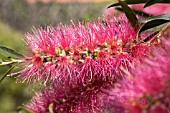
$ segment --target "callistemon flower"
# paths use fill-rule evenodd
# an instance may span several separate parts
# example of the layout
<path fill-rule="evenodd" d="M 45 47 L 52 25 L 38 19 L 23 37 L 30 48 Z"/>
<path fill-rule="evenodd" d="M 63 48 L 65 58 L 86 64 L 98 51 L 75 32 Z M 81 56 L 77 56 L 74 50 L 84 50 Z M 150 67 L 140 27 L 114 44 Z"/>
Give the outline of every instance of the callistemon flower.
<path fill-rule="evenodd" d="M 109 83 L 100 82 L 103 81 L 99 79 L 94 83 L 90 83 L 85 85 L 82 83 L 77 83 L 77 84 L 70 82 L 66 82 L 68 83 L 61 81 L 54 81 L 49 88 L 44 88 L 41 92 L 37 93 L 35 97 L 34 96 L 29 105 L 25 105 L 25 108 L 35 113 L 49 113 L 49 106 L 52 105 L 54 106 L 52 108 L 54 113 L 99 113 L 110 112 L 110 109 L 114 109 L 115 112 L 113 113 L 122 113 L 124 112 L 124 108 L 120 103 L 115 100 L 114 104 L 110 102 L 109 101 L 107 98 L 108 95 L 105 91 L 109 84 L 112 86 L 111 83 L 107 82 Z"/>
<path fill-rule="evenodd" d="M 109 96 L 109 89 L 114 87 L 115 83 L 123 78 L 124 74 L 120 68 L 123 67 L 128 71 L 132 65 L 139 62 L 141 59 L 149 53 L 149 49 L 151 44 L 147 45 L 146 41 L 141 41 L 137 42 L 136 37 L 137 31 L 135 31 L 126 18 L 121 18 L 124 20 L 117 20 L 113 18 L 109 18 L 106 20 L 100 20 L 93 22 L 88 22 L 84 25 L 80 23 L 76 25 L 65 26 L 61 25 L 57 27 L 48 27 L 44 29 L 42 28 L 35 30 L 33 34 L 26 34 L 26 40 L 33 54 L 31 57 L 27 58 L 28 64 L 20 73 L 22 73 L 19 77 L 25 80 L 29 81 L 33 80 L 36 82 L 42 79 L 46 81 L 50 80 L 51 85 L 49 88 L 45 88 L 32 99 L 31 104 L 26 106 L 30 110 L 37 113 L 49 112 L 49 107 L 52 103 L 54 112 L 64 113 L 68 113 L 70 112 L 74 113 L 107 112 L 113 111 L 116 113 L 124 112 L 124 108 L 119 103 L 116 99 L 116 94 L 114 104 L 110 104 L 110 100 L 106 98 Z M 148 34 L 139 35 L 139 39 L 144 40 Z"/>
<path fill-rule="evenodd" d="M 117 20 L 113 18 L 91 22 L 87 22 L 85 25 L 81 23 L 77 25 L 72 24 L 68 26 L 60 25 L 56 27 L 49 26 L 45 28 L 34 29 L 32 33 L 26 34 L 26 40 L 32 53 L 25 61 L 28 63 L 24 67 L 24 69 L 18 72 L 19 76 L 18 77 L 25 81 L 26 80 L 30 82 L 36 82 L 42 79 L 46 81 L 49 80 L 61 79 L 64 78 L 65 80 L 72 79 L 76 79 L 85 83 L 101 77 L 105 80 L 109 78 L 112 80 L 116 78 L 122 78 L 122 74 L 119 68 L 120 66 L 124 66 L 127 70 L 131 63 L 138 62 L 140 58 L 146 55 L 148 50 L 150 46 L 149 46 L 141 41 L 137 42 L 135 41 L 137 32 L 131 26 L 127 19 L 122 17 L 122 20 Z M 145 39 L 145 34 L 143 34 L 144 37 L 138 37 L 141 39 Z"/>
<path fill-rule="evenodd" d="M 130 111 L 130 113 L 145 113 L 143 112 L 152 113 L 166 113 L 170 112 L 170 41 L 166 41 L 164 47 L 158 48 L 156 48 L 153 52 L 151 57 L 145 59 L 141 65 L 137 67 L 134 68 L 131 74 L 129 72 L 128 74 L 130 78 L 131 79 L 125 79 L 127 80 L 122 83 L 123 90 L 122 88 L 119 94 L 120 98 L 126 97 L 123 100 L 127 107 Z"/>

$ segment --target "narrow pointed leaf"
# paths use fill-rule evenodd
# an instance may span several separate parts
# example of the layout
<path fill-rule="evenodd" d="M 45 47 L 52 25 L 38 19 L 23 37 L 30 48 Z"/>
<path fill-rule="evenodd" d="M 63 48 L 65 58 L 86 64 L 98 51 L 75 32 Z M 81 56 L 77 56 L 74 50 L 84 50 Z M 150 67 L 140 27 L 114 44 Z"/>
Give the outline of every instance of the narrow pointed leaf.
<path fill-rule="evenodd" d="M 126 15 L 126 16 L 131 24 L 136 31 L 138 28 L 138 24 L 139 26 L 138 21 L 138 20 L 135 14 L 131 8 L 124 2 L 120 0 L 119 1 L 119 3 L 121 6 Z"/>
<path fill-rule="evenodd" d="M 157 19 L 158 20 L 153 20 L 146 23 L 142 25 L 138 32 L 139 34 L 144 31 L 148 29 L 151 29 L 152 28 L 163 24 L 169 22 L 169 20 Z"/>
<path fill-rule="evenodd" d="M 139 10 L 131 9 L 133 10 L 135 14 L 146 17 L 149 17 L 153 15 L 146 13 Z M 114 8 L 119 11 L 120 11 L 124 12 L 122 8 L 118 7 Z"/>
<path fill-rule="evenodd" d="M 17 109 L 18 113 L 34 113 L 28 110 L 22 106 L 19 106 Z"/>
<path fill-rule="evenodd" d="M 170 0 L 150 0 L 145 4 L 144 8 L 145 8 L 152 5 L 156 3 L 170 3 Z"/>
<path fill-rule="evenodd" d="M 162 0 L 148 0 L 144 6 L 144 8 L 145 8 L 152 5 L 161 1 Z"/>
<path fill-rule="evenodd" d="M 149 1 L 147 0 L 125 0 L 124 2 L 127 4 L 136 4 L 147 3 Z M 118 2 L 113 4 L 109 6 L 108 7 L 108 8 L 118 6 L 120 6 L 120 3 Z M 157 2 L 158 3 L 170 3 L 170 0 L 159 0 L 161 1 Z M 151 0 L 151 1 L 152 1 L 153 0 Z"/>
<path fill-rule="evenodd" d="M 136 4 L 145 3 L 149 0 L 125 0 L 124 2 L 127 4 Z M 118 2 L 113 4 L 109 6 L 108 7 L 108 8 L 116 6 L 120 6 L 120 3 Z"/>
<path fill-rule="evenodd" d="M 140 33 L 148 29 L 159 26 L 160 25 L 170 21 L 170 14 L 164 14 L 162 15 L 155 16 L 153 17 L 149 17 L 145 19 L 139 21 L 142 26 L 140 28 L 137 34 L 136 41 L 140 40 L 138 38 L 140 37 L 138 37 Z"/>
<path fill-rule="evenodd" d="M 149 17 L 145 19 L 138 21 L 142 24 L 144 24 L 150 21 L 155 20 L 168 20 L 166 21 L 170 20 L 170 14 L 163 14 L 161 15 Z"/>
<path fill-rule="evenodd" d="M 18 57 L 24 57 L 22 54 L 18 53 L 15 51 L 9 48 L 2 46 L 0 46 L 0 54 L 6 57 L 10 58 L 12 54 L 13 55 L 14 55 Z"/>
<path fill-rule="evenodd" d="M 0 83 L 4 80 L 7 75 L 14 69 L 16 65 L 13 66 L 4 74 L 0 80 Z"/>

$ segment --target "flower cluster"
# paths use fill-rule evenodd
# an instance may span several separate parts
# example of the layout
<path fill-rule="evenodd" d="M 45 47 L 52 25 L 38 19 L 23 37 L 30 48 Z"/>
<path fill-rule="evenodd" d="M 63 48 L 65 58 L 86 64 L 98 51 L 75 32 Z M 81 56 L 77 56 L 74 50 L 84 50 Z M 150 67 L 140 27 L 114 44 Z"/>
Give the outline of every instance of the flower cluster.
<path fill-rule="evenodd" d="M 26 108 L 33 112 L 38 113 L 49 113 L 49 107 L 52 103 L 53 107 L 52 108 L 55 113 L 102 113 L 105 111 L 109 112 L 114 110 L 115 112 L 116 113 L 120 113 L 124 111 L 124 107 L 117 101 L 115 99 L 114 104 L 114 105 L 109 101 L 111 100 L 107 99 L 108 95 L 104 90 L 108 89 L 109 91 L 108 87 L 114 86 L 113 84 L 109 83 L 102 82 L 102 80 L 97 80 L 93 83 L 84 85 L 83 83 L 78 83 L 76 84 L 71 82 L 67 83 L 57 81 L 53 82 L 49 88 L 44 88 L 41 92 L 36 94 L 36 96 L 32 99 L 30 104 L 29 105 L 25 105 Z M 107 107 L 110 106 L 111 108 Z M 115 97 L 116 99 L 116 94 Z"/>
<path fill-rule="evenodd" d="M 25 60 L 27 64 L 23 70 L 17 73 L 21 75 L 18 77 L 25 81 L 26 80 L 30 82 L 36 82 L 42 79 L 45 81 L 65 78 L 66 80 L 71 79 L 79 78 L 83 83 L 86 83 L 101 76 L 104 80 L 108 78 L 114 78 L 118 76 L 121 77 L 122 75 L 118 68 L 123 65 L 128 71 L 130 63 L 139 61 L 141 57 L 146 56 L 149 46 L 143 43 L 135 41 L 137 31 L 134 30 L 125 18 L 122 20 L 117 20 L 113 18 L 108 19 L 96 21 L 94 22 L 89 22 L 84 25 L 80 22 L 77 26 L 73 24 L 69 26 L 59 25 L 61 26 L 53 27 L 51 26 L 44 29 L 40 28 L 36 30 L 31 34 L 28 33 L 26 36 L 26 42 L 28 43 L 29 47 L 32 52 L 31 56 L 26 58 Z"/>
<path fill-rule="evenodd" d="M 160 18 L 150 17 L 142 22 L 136 17 L 133 11 L 129 9 L 131 7 L 137 9 L 144 6 L 140 4 L 128 6 L 124 1 L 118 0 L 118 3 L 113 4 L 109 7 L 121 5 L 127 18 L 123 15 L 113 18 L 110 10 L 106 11 L 107 18 L 97 20 L 92 22 L 83 23 L 79 22 L 76 25 L 73 23 L 67 26 L 61 24 L 55 27 L 51 26 L 41 27 L 37 29 L 33 29 L 32 33 L 27 33 L 25 36 L 25 41 L 29 48 L 29 54 L 25 57 L 14 51 L 5 47 L 0 47 L 5 51 L 24 58 L 18 60 L 8 57 L 10 61 L 0 62 L 2 67 L 4 65 L 21 64 L 23 69 L 15 73 L 10 74 L 11 76 L 16 75 L 19 80 L 37 84 L 37 83 L 41 82 L 43 86 L 42 90 L 36 93 L 29 104 L 23 106 L 34 113 L 146 113 L 166 113 L 170 112 L 170 51 L 170 41 L 165 37 L 166 30 L 170 27 L 170 23 L 165 26 L 160 30 L 156 31 L 152 31 L 155 26 L 168 22 L 169 15 L 158 16 Z M 144 12 L 155 15 L 159 13 L 158 10 L 162 13 L 170 10 L 167 4 L 156 4 L 155 6 L 144 9 L 141 8 Z M 4 78 L 15 66 L 14 66 L 1 78 L 0 83 Z M 165 2 L 167 1 L 153 1 L 155 2 Z M 157 10 L 153 8 L 157 7 L 161 7 Z M 138 18 L 142 19 L 145 17 L 140 17 Z M 146 4 L 151 1 L 149 0 Z"/>
<path fill-rule="evenodd" d="M 122 80 L 124 77 L 124 73 L 121 69 L 123 66 L 126 70 L 130 70 L 131 66 L 136 63 L 139 63 L 141 59 L 149 54 L 149 49 L 152 44 L 147 45 L 143 42 L 135 42 L 137 32 L 133 29 L 129 23 L 125 18 L 122 20 L 117 20 L 113 18 L 105 20 L 101 20 L 94 22 L 88 22 L 85 26 L 80 23 L 76 26 L 73 24 L 69 26 L 64 26 L 62 25 L 55 28 L 53 27 L 47 27 L 45 30 L 41 28 L 35 31 L 34 34 L 26 34 L 26 39 L 31 50 L 34 55 L 28 59 L 27 59 L 29 63 L 21 73 L 20 77 L 27 80 L 33 80 L 38 81 L 42 79 L 46 81 L 50 80 L 51 85 L 49 88 L 45 88 L 33 98 L 30 105 L 26 105 L 26 108 L 36 113 L 49 112 L 48 106 L 53 103 L 53 108 L 54 112 L 78 113 L 103 112 L 113 112 L 117 113 L 124 112 L 124 107 L 116 100 L 117 96 L 113 95 L 111 96 L 115 98 L 114 101 L 115 105 L 107 98 L 109 95 L 108 90 L 115 87 L 115 83 Z M 141 36 L 148 36 L 148 34 L 144 34 Z M 144 39 L 146 37 L 140 37 L 140 39 Z"/>
<path fill-rule="evenodd" d="M 168 41 L 166 40 L 164 47 L 155 48 L 150 57 L 145 59 L 142 64 L 132 70 L 130 79 L 125 79 L 127 80 L 123 82 L 123 88 L 120 92 L 121 98 L 123 98 L 125 105 L 130 111 L 132 113 L 141 113 L 145 112 L 150 113 L 166 113 L 170 112 L 170 54 L 169 49 L 170 51 L 169 39 Z"/>

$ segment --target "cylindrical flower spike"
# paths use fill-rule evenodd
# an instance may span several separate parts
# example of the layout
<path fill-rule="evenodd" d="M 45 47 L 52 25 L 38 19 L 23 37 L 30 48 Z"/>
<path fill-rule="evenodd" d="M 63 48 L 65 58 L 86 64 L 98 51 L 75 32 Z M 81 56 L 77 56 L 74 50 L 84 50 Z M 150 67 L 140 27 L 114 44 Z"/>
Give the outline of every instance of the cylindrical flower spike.
<path fill-rule="evenodd" d="M 123 102 L 127 108 L 128 108 L 130 113 L 141 113 L 145 112 L 150 113 L 168 113 L 170 109 L 170 50 L 170 43 L 169 39 L 168 42 L 166 39 L 164 46 L 163 44 L 164 47 L 159 48 L 155 48 L 152 53 L 152 57 L 151 55 L 150 57 L 145 59 L 142 64 L 132 70 L 130 79 L 125 79 L 127 80 L 122 83 L 122 88 L 120 92 L 118 90 L 120 97 L 120 98 L 124 98 Z"/>
<path fill-rule="evenodd" d="M 115 111 L 114 113 L 124 113 L 125 110 L 123 106 L 115 100 L 114 104 L 111 103 L 109 99 L 107 99 L 108 95 L 104 90 L 105 88 L 105 91 L 108 87 L 113 87 L 113 84 L 112 84 L 108 82 L 102 82 L 102 80 L 96 80 L 95 82 L 87 84 L 79 83 L 76 84 L 71 82 L 65 83 L 67 82 L 58 81 L 54 81 L 49 88 L 44 88 L 41 92 L 36 94 L 36 96 L 32 99 L 30 104 L 25 106 L 27 109 L 35 113 L 49 113 L 49 107 L 52 103 L 53 107 L 52 108 L 54 113 L 101 113 Z"/>
<path fill-rule="evenodd" d="M 26 40 L 32 53 L 26 60 L 27 64 L 24 69 L 18 72 L 19 76 L 22 80 L 32 82 L 36 82 L 42 79 L 45 81 L 59 79 L 57 80 L 64 78 L 65 80 L 79 78 L 81 79 L 75 79 L 86 83 L 91 81 L 95 78 L 102 77 L 103 79 L 121 77 L 122 75 L 119 69 L 120 66 L 124 66 L 128 70 L 130 63 L 137 62 L 141 57 L 146 55 L 148 50 L 149 46 L 141 42 L 135 42 L 137 32 L 134 30 L 125 18 L 122 18 L 122 20 L 117 20 L 113 18 L 104 20 L 100 20 L 93 22 L 87 22 L 84 26 L 81 22 L 77 25 L 71 24 L 73 25 L 66 26 L 62 25 L 55 27 L 50 26 L 45 28 L 46 29 L 41 28 L 34 30 L 32 34 L 26 34 Z"/>

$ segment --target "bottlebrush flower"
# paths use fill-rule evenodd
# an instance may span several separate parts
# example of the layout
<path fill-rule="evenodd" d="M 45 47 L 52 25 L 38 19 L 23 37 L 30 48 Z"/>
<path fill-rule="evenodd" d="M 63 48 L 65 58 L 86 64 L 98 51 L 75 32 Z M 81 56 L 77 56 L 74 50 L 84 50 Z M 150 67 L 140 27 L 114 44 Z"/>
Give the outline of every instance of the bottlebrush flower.
<path fill-rule="evenodd" d="M 170 47 L 170 41 L 168 40 L 169 41 L 166 40 L 164 47 L 158 48 L 152 52 L 152 56 L 144 60 L 142 64 L 139 66 L 134 68 L 131 74 L 131 77 L 122 83 L 123 90 L 122 88 L 119 94 L 120 95 L 120 99 L 121 98 L 125 97 L 123 102 L 127 108 L 128 108 L 130 113 L 141 113 L 145 112 L 150 113 L 166 113 L 170 112 L 170 51 L 169 53 Z"/>
<path fill-rule="evenodd" d="M 64 26 L 62 25 L 55 28 L 50 26 L 45 29 L 39 28 L 41 29 L 34 30 L 33 34 L 26 34 L 26 40 L 33 54 L 31 57 L 27 58 L 28 63 L 24 70 L 20 71 L 21 75 L 19 77 L 25 80 L 31 81 L 32 79 L 36 82 L 42 79 L 46 81 L 49 80 L 51 84 L 50 88 L 45 88 L 33 98 L 30 105 L 26 105 L 26 108 L 34 112 L 38 113 L 49 112 L 48 108 L 50 104 L 53 104 L 53 108 L 54 112 L 75 113 L 106 112 L 118 112 L 116 113 L 124 112 L 124 108 L 117 102 L 115 94 L 115 104 L 110 103 L 110 99 L 107 99 L 108 95 L 108 91 L 111 87 L 113 88 L 115 84 L 118 80 L 122 80 L 124 74 L 119 67 L 123 66 L 128 70 L 132 64 L 140 61 L 143 57 L 147 55 L 151 44 L 148 45 L 141 41 L 137 42 L 135 41 L 137 32 L 131 26 L 126 19 L 122 20 L 118 20 L 111 18 L 113 19 L 94 21 L 96 22 L 89 22 L 84 25 L 80 23 L 77 26 L 73 24 L 69 26 Z M 145 37 L 140 37 L 141 40 L 145 38 Z M 108 107 L 109 104 L 112 107 Z M 146 34 L 141 35 L 146 36 Z"/>
<path fill-rule="evenodd" d="M 150 47 L 142 42 L 135 42 L 136 32 L 126 20 L 120 21 L 114 19 L 110 19 L 104 21 L 100 20 L 96 22 L 89 22 L 84 26 L 80 22 L 78 26 L 73 25 L 67 26 L 59 26 L 56 28 L 50 27 L 45 30 L 41 28 L 35 31 L 33 35 L 28 34 L 26 38 L 31 51 L 34 53 L 30 60 L 30 64 L 22 71 L 22 75 L 19 77 L 30 80 L 34 78 L 36 82 L 41 79 L 46 79 L 50 78 L 51 87 L 43 89 L 42 92 L 36 94 L 36 95 L 32 100 L 30 105 L 26 105 L 26 108 L 36 113 L 48 113 L 49 109 L 48 108 L 50 104 L 53 104 L 53 108 L 54 112 L 69 113 L 88 113 L 92 112 L 96 113 L 101 112 L 113 112 L 117 113 L 124 112 L 124 108 L 117 101 L 115 95 L 114 104 L 109 102 L 111 100 L 106 98 L 109 96 L 108 90 L 112 87 L 113 88 L 116 81 L 122 80 L 123 74 L 119 68 L 123 66 L 127 69 L 129 69 L 131 64 L 140 61 L 141 57 L 146 56 Z M 27 72 L 29 74 L 27 77 Z M 144 37 L 140 37 L 141 39 Z"/>
<path fill-rule="evenodd" d="M 77 84 L 69 82 L 68 83 L 56 81 L 52 83 L 50 88 L 44 88 L 41 92 L 36 94 L 36 96 L 32 99 L 30 104 L 25 106 L 27 109 L 35 113 L 49 113 L 49 107 L 52 103 L 53 107 L 53 112 L 56 113 L 100 113 L 112 111 L 113 111 L 114 108 L 115 113 L 122 113 L 124 112 L 124 108 L 117 102 L 111 104 L 107 98 L 108 95 L 101 89 L 105 89 L 105 88 L 112 84 L 101 82 L 103 80 L 96 80 L 96 82 L 94 83 L 89 84 L 77 83 Z"/>
<path fill-rule="evenodd" d="M 64 78 L 65 80 L 74 79 L 81 81 L 86 84 L 88 82 L 101 77 L 104 81 L 108 78 L 115 79 L 122 78 L 122 73 L 118 67 L 123 66 L 128 70 L 131 63 L 138 62 L 140 58 L 146 55 L 150 46 L 145 44 L 142 42 L 135 42 L 137 32 L 133 29 L 125 17 L 120 20 L 116 20 L 115 18 L 111 18 L 104 20 L 100 20 L 92 22 L 87 22 L 85 25 L 81 23 L 77 25 L 72 24 L 68 26 L 61 25 L 56 27 L 49 26 L 44 29 L 40 28 L 36 30 L 34 29 L 32 34 L 26 34 L 26 41 L 32 53 L 30 56 L 25 59 L 27 63 L 21 71 L 14 74 L 20 74 L 18 77 L 25 81 L 33 82 L 37 82 L 41 79 L 45 81 L 58 79 L 59 80 Z M 139 38 L 144 39 L 146 35 L 144 34 Z"/>

